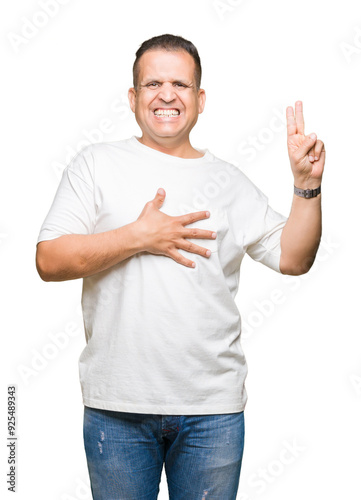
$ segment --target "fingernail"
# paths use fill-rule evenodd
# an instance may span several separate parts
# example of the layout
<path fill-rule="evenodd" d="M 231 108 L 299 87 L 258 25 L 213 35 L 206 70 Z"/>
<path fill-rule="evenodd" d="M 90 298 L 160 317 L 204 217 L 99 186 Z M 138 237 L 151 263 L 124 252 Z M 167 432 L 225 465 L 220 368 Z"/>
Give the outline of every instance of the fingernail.
<path fill-rule="evenodd" d="M 310 155 L 309 157 L 309 161 L 314 161 L 314 157 Z"/>
<path fill-rule="evenodd" d="M 316 156 L 314 158 L 316 162 L 318 159 L 318 157 Z"/>
<path fill-rule="evenodd" d="M 207 218 L 208 216 L 209 218 L 210 213 L 208 210 L 206 213 Z"/>
<path fill-rule="evenodd" d="M 217 235 L 214 231 L 212 234 L 212 238 L 216 238 Z"/>
<path fill-rule="evenodd" d="M 159 188 L 157 192 L 158 194 L 163 195 L 164 193 L 162 188 Z"/>
<path fill-rule="evenodd" d="M 208 257 L 211 255 L 211 251 L 209 250 L 208 251 L 207 249 L 206 254 Z"/>
<path fill-rule="evenodd" d="M 314 133 L 313 132 L 310 136 L 310 137 L 312 140 L 316 139 L 316 134 Z"/>

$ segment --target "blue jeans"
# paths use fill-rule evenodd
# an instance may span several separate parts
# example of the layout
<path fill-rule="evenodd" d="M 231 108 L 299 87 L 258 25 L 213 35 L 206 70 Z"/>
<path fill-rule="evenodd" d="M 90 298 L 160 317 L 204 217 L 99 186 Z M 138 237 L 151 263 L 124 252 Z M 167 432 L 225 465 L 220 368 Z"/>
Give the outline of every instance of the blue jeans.
<path fill-rule="evenodd" d="M 84 406 L 83 436 L 93 500 L 157 500 L 162 470 L 164 462 L 170 500 L 236 500 L 239 482 L 244 444 L 244 412 L 225 414 L 197 415 L 161 415 L 123 412 L 97 409 Z"/>

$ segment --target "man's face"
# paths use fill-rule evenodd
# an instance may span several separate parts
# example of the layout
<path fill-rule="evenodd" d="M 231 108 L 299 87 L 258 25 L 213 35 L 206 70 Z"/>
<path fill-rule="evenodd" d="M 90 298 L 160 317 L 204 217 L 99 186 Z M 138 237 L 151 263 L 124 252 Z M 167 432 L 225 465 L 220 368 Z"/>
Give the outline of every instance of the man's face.
<path fill-rule="evenodd" d="M 191 55 L 185 51 L 149 50 L 142 55 L 139 61 L 139 68 L 138 89 L 130 88 L 128 94 L 130 106 L 143 133 L 143 139 L 144 143 L 154 144 L 155 143 L 173 147 L 189 142 L 189 133 L 198 120 L 198 114 L 203 112 L 205 101 L 205 93 L 203 89 L 197 91 L 194 72 L 195 68 L 195 63 Z"/>

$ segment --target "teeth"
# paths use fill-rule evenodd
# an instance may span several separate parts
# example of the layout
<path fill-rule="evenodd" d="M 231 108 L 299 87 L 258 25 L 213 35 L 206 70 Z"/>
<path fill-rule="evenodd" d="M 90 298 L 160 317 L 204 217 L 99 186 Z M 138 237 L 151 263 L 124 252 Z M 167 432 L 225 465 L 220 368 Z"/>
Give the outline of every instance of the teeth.
<path fill-rule="evenodd" d="M 155 115 L 160 116 L 177 116 L 179 115 L 179 111 L 175 110 L 161 110 L 159 109 L 154 111 Z"/>

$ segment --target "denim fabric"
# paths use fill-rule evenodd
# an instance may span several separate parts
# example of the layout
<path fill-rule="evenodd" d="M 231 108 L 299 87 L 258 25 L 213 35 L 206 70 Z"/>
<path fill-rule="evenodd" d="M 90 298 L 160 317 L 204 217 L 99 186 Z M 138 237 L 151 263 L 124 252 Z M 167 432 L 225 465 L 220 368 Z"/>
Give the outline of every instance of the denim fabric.
<path fill-rule="evenodd" d="M 244 412 L 225 414 L 197 415 L 163 415 L 121 412 L 97 409 L 84 406 L 83 436 L 93 500 L 155 500 L 158 496 L 163 464 L 164 462 L 170 500 L 236 500 L 244 446 Z"/>

